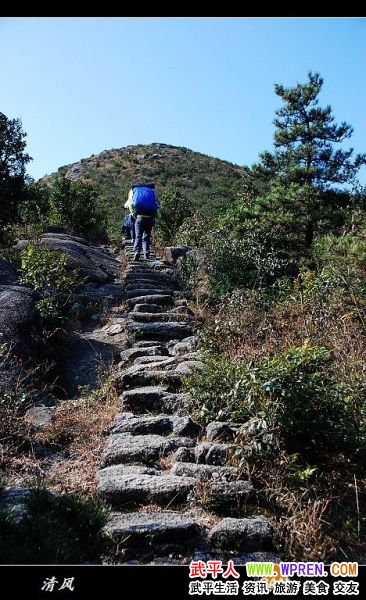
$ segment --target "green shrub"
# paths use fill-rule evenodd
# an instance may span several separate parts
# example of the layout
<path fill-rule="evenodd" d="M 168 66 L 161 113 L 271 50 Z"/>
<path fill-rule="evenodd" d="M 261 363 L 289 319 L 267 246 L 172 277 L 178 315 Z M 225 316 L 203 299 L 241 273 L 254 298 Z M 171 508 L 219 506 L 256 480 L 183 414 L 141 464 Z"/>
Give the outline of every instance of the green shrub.
<path fill-rule="evenodd" d="M 180 226 L 174 239 L 174 243 L 178 245 L 186 245 L 198 248 L 206 245 L 211 233 L 213 226 L 212 215 L 210 216 L 206 214 L 194 213 L 194 214 L 184 219 L 183 223 Z"/>
<path fill-rule="evenodd" d="M 207 251 L 210 258 L 209 270 L 214 294 L 220 296 L 236 287 L 260 287 L 270 284 L 286 270 L 288 262 L 272 247 L 269 237 L 255 231 L 246 233 L 242 238 L 236 239 L 232 237 L 225 231 L 213 231 Z"/>
<path fill-rule="evenodd" d="M 33 244 L 29 244 L 23 251 L 21 255 L 21 280 L 36 290 L 44 290 L 47 288 L 55 288 L 58 292 L 70 293 L 80 284 L 81 280 L 79 276 L 75 270 L 67 269 L 67 255 L 64 253 L 37 246 Z"/>
<path fill-rule="evenodd" d="M 178 190 L 179 189 L 168 189 L 163 192 L 159 201 L 160 205 L 160 209 L 158 214 L 157 229 L 157 236 L 160 242 L 165 245 L 171 244 L 184 220 L 192 214 L 192 208 L 191 201 Z"/>
<path fill-rule="evenodd" d="M 271 430 L 275 432 L 276 443 L 279 448 L 284 446 L 288 452 L 299 452 L 302 456 L 313 455 L 323 451 L 344 450 L 354 451 L 366 449 L 366 436 L 365 407 L 360 389 L 346 387 L 332 378 L 330 368 L 331 356 L 328 350 L 322 347 L 312 347 L 305 343 L 302 347 L 293 347 L 285 352 L 266 357 L 257 364 L 230 360 L 228 356 L 211 354 L 208 358 L 208 370 L 196 374 L 185 383 L 186 388 L 192 396 L 191 407 L 196 417 L 202 422 L 206 423 L 212 420 L 246 421 L 251 415 L 264 416 Z"/>
<path fill-rule="evenodd" d="M 76 270 L 67 269 L 67 254 L 51 250 L 42 246 L 37 246 L 33 244 L 29 244 L 21 254 L 21 264 L 20 269 L 21 281 L 29 285 L 39 293 L 40 297 L 36 304 L 41 320 L 42 325 L 45 330 L 52 330 L 62 322 L 62 309 L 67 305 L 68 299 L 72 292 L 83 282 Z"/>

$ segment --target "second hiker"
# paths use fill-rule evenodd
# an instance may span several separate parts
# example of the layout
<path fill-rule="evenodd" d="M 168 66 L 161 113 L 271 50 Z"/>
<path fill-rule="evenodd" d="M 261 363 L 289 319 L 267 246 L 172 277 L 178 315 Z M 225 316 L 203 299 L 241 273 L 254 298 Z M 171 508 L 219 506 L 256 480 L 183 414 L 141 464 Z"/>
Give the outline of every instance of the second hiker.
<path fill-rule="evenodd" d="M 150 255 L 150 239 L 156 216 L 159 206 L 154 189 L 155 184 L 136 184 L 131 187 L 125 207 L 129 209 L 131 213 L 135 218 L 134 262 L 140 260 L 141 251 L 143 251 L 145 259 L 148 259 Z"/>

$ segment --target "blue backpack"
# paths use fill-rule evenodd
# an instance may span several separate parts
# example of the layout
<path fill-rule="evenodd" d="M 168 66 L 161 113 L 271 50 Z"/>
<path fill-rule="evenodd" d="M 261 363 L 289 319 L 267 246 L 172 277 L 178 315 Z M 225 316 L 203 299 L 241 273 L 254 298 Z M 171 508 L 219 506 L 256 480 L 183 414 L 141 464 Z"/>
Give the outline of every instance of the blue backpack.
<path fill-rule="evenodd" d="M 154 190 L 148 187 L 139 186 L 133 188 L 132 203 L 133 210 L 137 214 L 153 216 L 157 214 L 158 206 Z"/>

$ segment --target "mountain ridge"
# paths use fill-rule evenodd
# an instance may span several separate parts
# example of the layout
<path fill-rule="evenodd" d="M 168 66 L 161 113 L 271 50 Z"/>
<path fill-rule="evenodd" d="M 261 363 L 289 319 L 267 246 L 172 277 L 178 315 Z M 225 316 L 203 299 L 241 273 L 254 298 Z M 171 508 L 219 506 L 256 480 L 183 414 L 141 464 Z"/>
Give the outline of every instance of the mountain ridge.
<path fill-rule="evenodd" d="M 74 181 L 90 182 L 95 186 L 101 201 L 113 218 L 119 218 L 122 213 L 120 209 L 121 198 L 125 198 L 131 185 L 137 181 L 155 181 L 158 195 L 167 188 L 176 188 L 189 198 L 195 206 L 203 210 L 209 210 L 213 207 L 230 203 L 239 190 L 243 178 L 249 171 L 247 167 L 242 167 L 221 159 L 209 156 L 185 147 L 175 146 L 159 142 L 148 144 L 127 145 L 121 148 L 104 150 L 100 153 L 59 168 L 57 172 L 45 177 L 41 180 L 51 185 L 53 179 L 59 175 L 63 175 Z"/>

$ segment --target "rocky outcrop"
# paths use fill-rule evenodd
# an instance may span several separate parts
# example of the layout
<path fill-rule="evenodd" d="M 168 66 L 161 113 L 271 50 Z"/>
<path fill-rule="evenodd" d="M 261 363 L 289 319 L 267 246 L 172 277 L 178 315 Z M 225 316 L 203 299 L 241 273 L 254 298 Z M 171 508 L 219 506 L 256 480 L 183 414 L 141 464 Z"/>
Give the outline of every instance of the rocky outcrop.
<path fill-rule="evenodd" d="M 0 258 L 0 285 L 13 285 L 17 283 L 18 277 L 16 269 L 8 262 Z"/>
<path fill-rule="evenodd" d="M 0 342 L 4 343 L 10 349 L 12 354 L 23 356 L 29 359 L 32 355 L 35 347 L 34 336 L 37 332 L 37 322 L 35 305 L 37 297 L 35 293 L 28 288 L 15 285 L 0 285 Z"/>
<path fill-rule="evenodd" d="M 78 237 L 65 234 L 56 234 L 48 233 L 42 235 L 41 239 L 37 243 L 53 250 L 65 253 L 67 257 L 67 266 L 77 270 L 87 281 L 99 284 L 104 284 L 113 280 L 118 275 L 118 263 L 113 255 L 108 252 L 90 245 L 84 240 Z M 27 246 L 30 240 L 22 240 L 17 243 L 16 249 L 21 250 Z"/>

